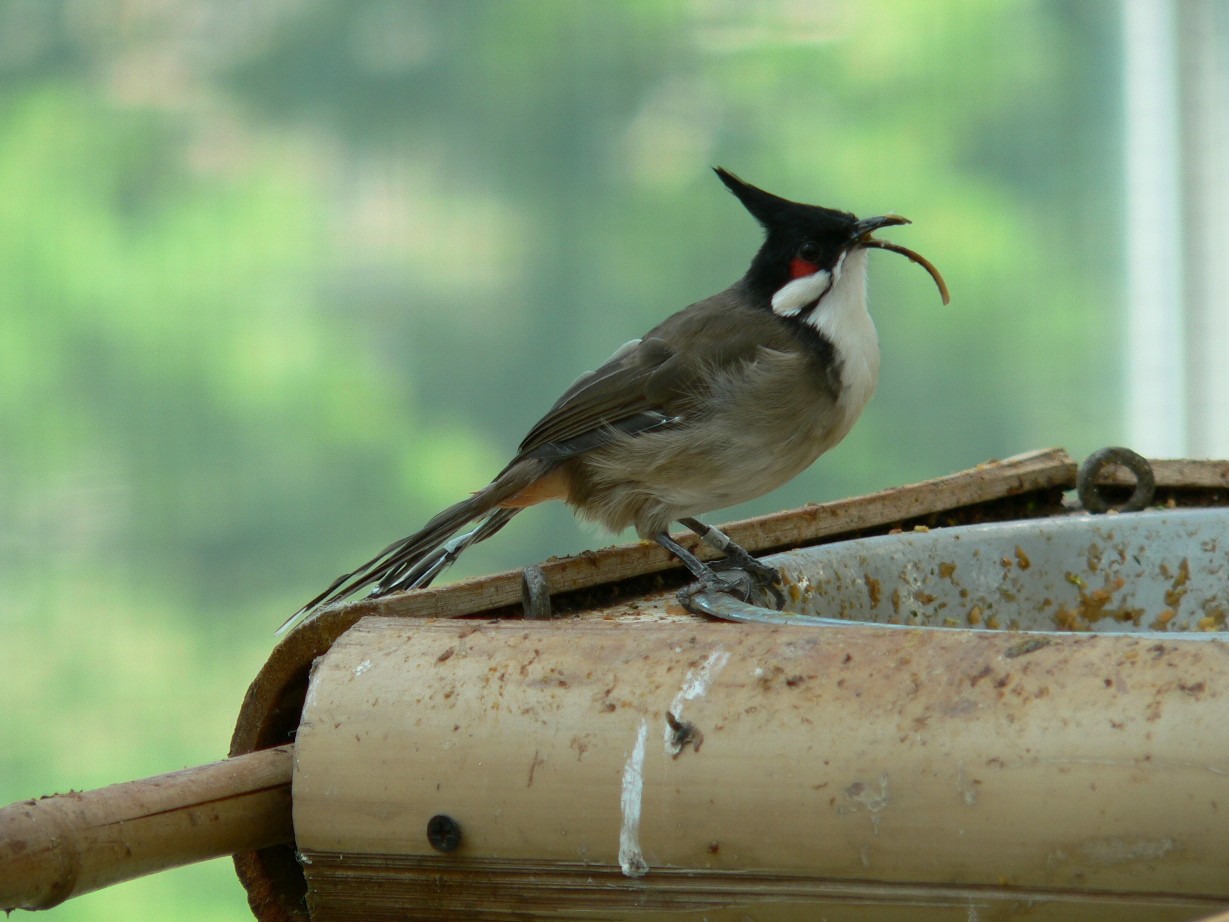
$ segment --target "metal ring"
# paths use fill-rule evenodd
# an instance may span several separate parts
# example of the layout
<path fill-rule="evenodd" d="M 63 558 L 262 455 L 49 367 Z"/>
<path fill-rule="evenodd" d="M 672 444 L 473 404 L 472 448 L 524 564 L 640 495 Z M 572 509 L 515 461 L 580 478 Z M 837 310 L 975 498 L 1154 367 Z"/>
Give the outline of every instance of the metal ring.
<path fill-rule="evenodd" d="M 1155 493 L 1155 475 L 1148 461 L 1140 455 L 1124 447 L 1106 447 L 1095 452 L 1086 458 L 1079 470 L 1077 480 L 1077 491 L 1081 504 L 1090 512 L 1103 513 L 1114 509 L 1120 511 L 1139 511 L 1151 504 Z M 1096 479 L 1105 467 L 1112 464 L 1119 464 L 1130 470 L 1136 479 L 1134 491 L 1126 503 L 1120 506 L 1113 506 L 1102 497 L 1096 485 Z"/>

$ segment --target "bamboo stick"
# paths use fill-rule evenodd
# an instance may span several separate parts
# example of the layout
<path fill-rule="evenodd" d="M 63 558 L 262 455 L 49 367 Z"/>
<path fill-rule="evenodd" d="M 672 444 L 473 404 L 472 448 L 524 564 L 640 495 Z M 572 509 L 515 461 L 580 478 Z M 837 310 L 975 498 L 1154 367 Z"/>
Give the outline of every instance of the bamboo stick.
<path fill-rule="evenodd" d="M 293 746 L 282 746 L 219 762 L 87 792 L 75 792 L 19 802 L 0 809 L 0 911 L 48 909 L 73 896 L 164 869 L 293 840 L 290 787 Z"/>
<path fill-rule="evenodd" d="M 712 624 L 623 625 L 588 621 L 464 623 L 367 617 L 317 662 L 296 742 L 295 825 L 313 919 L 478 919 L 684 918 L 684 913 L 748 913 L 758 919 L 849 918 L 856 903 L 872 918 L 1007 918 L 1022 903 L 1047 920 L 1198 919 L 1229 903 L 1229 830 L 1219 817 L 1229 799 L 1229 739 L 1222 732 L 1229 646 L 1220 640 L 1117 635 L 1024 636 L 1007 632 L 931 631 L 868 627 L 846 631 Z M 461 840 L 455 849 L 433 848 L 428 823 L 441 814 L 456 822 Z"/>

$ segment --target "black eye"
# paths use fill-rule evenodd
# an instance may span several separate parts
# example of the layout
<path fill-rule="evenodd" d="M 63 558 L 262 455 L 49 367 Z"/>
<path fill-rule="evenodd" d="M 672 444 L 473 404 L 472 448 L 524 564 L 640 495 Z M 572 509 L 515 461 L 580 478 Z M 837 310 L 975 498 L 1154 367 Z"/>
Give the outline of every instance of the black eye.
<path fill-rule="evenodd" d="M 811 241 L 807 241 L 800 246 L 797 252 L 797 257 L 816 266 L 819 262 L 820 254 L 820 250 L 817 244 Z"/>

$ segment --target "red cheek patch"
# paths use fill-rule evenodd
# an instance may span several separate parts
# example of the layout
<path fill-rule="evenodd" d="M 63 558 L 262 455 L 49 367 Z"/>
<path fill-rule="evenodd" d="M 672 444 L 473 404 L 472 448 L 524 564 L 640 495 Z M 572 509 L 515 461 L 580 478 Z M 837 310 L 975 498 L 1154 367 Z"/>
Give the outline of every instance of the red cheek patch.
<path fill-rule="evenodd" d="M 791 262 L 790 267 L 791 279 L 797 279 L 802 277 L 811 275 L 818 271 L 819 267 L 795 256 Z"/>

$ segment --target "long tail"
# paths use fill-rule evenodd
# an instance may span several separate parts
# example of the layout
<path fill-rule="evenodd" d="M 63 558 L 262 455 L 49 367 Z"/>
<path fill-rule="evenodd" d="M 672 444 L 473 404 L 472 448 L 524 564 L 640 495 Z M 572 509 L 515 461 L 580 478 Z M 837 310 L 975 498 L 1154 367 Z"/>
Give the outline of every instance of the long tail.
<path fill-rule="evenodd" d="M 498 509 L 486 515 L 476 528 L 448 540 L 412 564 L 408 562 L 388 572 L 368 595 L 374 596 L 426 587 L 445 569 L 453 563 L 467 548 L 492 536 L 505 526 L 521 509 Z"/>
<path fill-rule="evenodd" d="M 426 587 L 467 548 L 492 536 L 500 530 L 519 512 L 521 508 L 501 508 L 499 504 L 534 482 L 542 473 L 543 462 L 533 461 L 510 467 L 485 489 L 437 514 L 421 530 L 388 546 L 374 558 L 351 572 L 344 573 L 283 623 L 276 633 L 281 635 L 300 619 L 337 602 L 366 587 L 375 584 L 368 596 L 377 596 L 392 592 Z M 458 535 L 464 526 L 476 520 L 479 524 L 468 532 Z"/>

